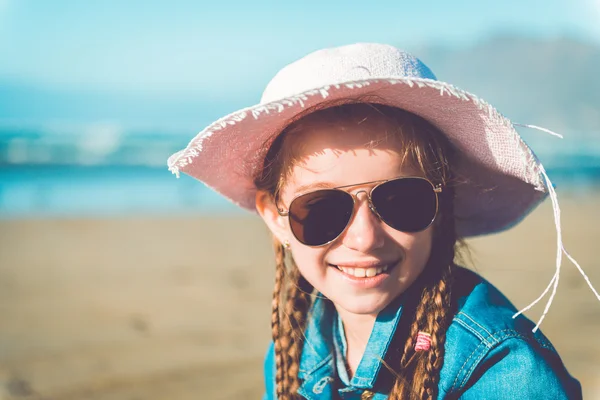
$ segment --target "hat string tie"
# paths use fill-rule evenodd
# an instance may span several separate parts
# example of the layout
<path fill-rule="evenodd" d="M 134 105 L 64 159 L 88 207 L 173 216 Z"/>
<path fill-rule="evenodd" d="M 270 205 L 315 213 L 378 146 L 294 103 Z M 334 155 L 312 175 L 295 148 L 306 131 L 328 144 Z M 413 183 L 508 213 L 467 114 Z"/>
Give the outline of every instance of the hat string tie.
<path fill-rule="evenodd" d="M 527 311 L 537 304 L 549 291 L 552 288 L 551 294 L 547 302 L 543 313 L 535 326 L 531 332 L 536 332 L 547 314 L 555 296 L 558 286 L 563 252 L 567 257 L 577 268 L 580 273 L 584 278 L 588 285 L 600 302 L 600 296 L 579 264 L 569 253 L 565 248 L 562 239 L 561 223 L 560 216 L 561 212 L 556 192 L 552 183 L 541 162 L 537 161 L 540 172 L 544 178 L 552 202 L 555 225 L 557 237 L 556 271 L 548 285 L 539 297 L 530 304 L 512 316 L 514 318 Z M 532 125 L 518 124 L 513 125 L 535 129 L 545 132 L 562 139 L 562 135 L 556 133 L 547 129 Z"/>

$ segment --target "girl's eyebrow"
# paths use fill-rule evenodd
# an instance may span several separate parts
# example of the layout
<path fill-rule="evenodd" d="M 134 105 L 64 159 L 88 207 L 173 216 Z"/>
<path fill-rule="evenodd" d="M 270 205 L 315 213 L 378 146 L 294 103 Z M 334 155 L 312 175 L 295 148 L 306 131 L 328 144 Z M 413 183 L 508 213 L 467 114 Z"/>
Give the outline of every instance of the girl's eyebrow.
<path fill-rule="evenodd" d="M 314 182 L 312 183 L 299 186 L 294 192 L 294 196 L 305 193 L 311 189 L 328 189 L 333 188 L 340 189 L 359 186 L 364 185 L 380 183 L 394 178 L 389 178 L 387 179 L 383 179 L 365 182 L 351 184 L 345 185 L 337 185 L 331 182 L 323 181 Z"/>
<path fill-rule="evenodd" d="M 331 182 L 323 181 L 317 181 L 319 182 L 314 182 L 297 187 L 294 191 L 294 195 L 302 194 L 307 192 L 311 189 L 324 189 L 333 188 L 337 186 L 337 185 Z"/>

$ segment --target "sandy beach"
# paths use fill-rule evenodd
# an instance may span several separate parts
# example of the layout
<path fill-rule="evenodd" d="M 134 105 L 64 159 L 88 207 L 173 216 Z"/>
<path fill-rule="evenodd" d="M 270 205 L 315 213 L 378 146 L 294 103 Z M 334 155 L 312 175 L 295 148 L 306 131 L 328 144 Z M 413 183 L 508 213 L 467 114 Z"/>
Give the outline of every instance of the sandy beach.
<path fill-rule="evenodd" d="M 272 250 L 265 226 L 254 216 L 174 216 L 144 218 L 12 220 L 0 221 L 0 400 L 16 399 L 93 400 L 157 399 L 258 399 L 263 393 L 262 358 L 270 336 L 270 301 L 273 276 Z M 549 199 L 528 218 L 509 232 L 469 241 L 471 255 L 469 265 L 497 285 L 520 308 L 537 298 L 554 274 L 556 236 Z M 600 398 L 600 305 L 574 266 L 565 260 L 556 299 L 541 329 L 557 347 L 569 371 L 583 383 L 585 398 Z M 574 197 L 560 192 L 565 245 L 589 275 L 596 287 L 600 289 L 600 263 L 595 252 L 600 234 L 600 191 Z M 528 312 L 529 317 L 536 320 L 543 311 L 543 303 Z"/>

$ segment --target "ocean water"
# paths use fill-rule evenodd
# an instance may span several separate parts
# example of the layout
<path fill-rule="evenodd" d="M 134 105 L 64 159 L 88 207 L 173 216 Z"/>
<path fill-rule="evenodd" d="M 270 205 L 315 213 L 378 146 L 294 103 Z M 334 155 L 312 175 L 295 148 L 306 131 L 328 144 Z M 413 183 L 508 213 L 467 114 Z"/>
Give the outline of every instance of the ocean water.
<path fill-rule="evenodd" d="M 163 130 L 156 128 L 133 128 L 110 123 L 19 125 L 4 124 L 0 123 L 0 218 L 106 216 L 188 213 L 230 214 L 242 211 L 194 179 L 182 174 L 179 180 L 167 170 L 166 163 L 168 156 L 185 147 L 192 135 L 175 129 Z M 523 135 L 543 163 L 558 190 L 584 194 L 600 186 L 600 132 L 582 132 L 574 133 L 562 140 L 534 130 L 524 130 Z"/>
<path fill-rule="evenodd" d="M 165 168 L 137 166 L 45 166 L 12 166 L 0 168 L 0 218 L 45 217 L 57 216 L 61 217 L 160 214 L 185 213 L 223 213 L 227 214 L 241 212 L 232 204 L 193 178 L 183 175 L 178 179 Z"/>
<path fill-rule="evenodd" d="M 59 217 L 94 217 L 152 215 L 168 215 L 186 213 L 209 214 L 235 214 L 244 212 L 198 181 L 182 174 L 179 180 L 164 167 L 130 166 L 62 166 L 58 165 L 20 166 L 0 166 L 0 218 Z M 565 164 L 548 169 L 549 174 L 560 193 L 585 194 L 600 187 L 600 166 L 595 163 L 581 164 L 577 167 L 568 166 L 574 164 Z"/>

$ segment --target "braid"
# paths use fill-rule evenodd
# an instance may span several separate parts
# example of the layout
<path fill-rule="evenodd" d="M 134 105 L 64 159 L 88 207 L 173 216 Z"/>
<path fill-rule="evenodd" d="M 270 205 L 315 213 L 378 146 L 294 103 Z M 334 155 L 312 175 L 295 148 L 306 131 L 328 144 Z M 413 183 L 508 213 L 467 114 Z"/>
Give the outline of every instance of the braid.
<path fill-rule="evenodd" d="M 312 286 L 303 278 L 295 266 L 290 274 L 290 284 L 288 288 L 288 295 L 286 303 L 285 316 L 289 319 L 290 331 L 290 343 L 287 353 L 287 376 L 289 384 L 289 393 L 293 395 L 298 390 L 300 383 L 298 376 L 299 369 L 300 357 L 304 343 L 304 333 L 308 311 L 311 301 Z"/>
<path fill-rule="evenodd" d="M 423 300 L 425 293 L 423 293 L 421 302 L 419 304 L 416 310 L 413 322 L 411 326 L 410 333 L 407 338 L 404 349 L 402 357 L 400 363 L 400 367 L 404 369 L 407 368 L 414 355 L 415 340 L 419 331 L 422 327 L 426 326 L 427 306 L 427 302 Z"/>
<path fill-rule="evenodd" d="M 412 399 L 427 400 L 436 399 L 438 390 L 439 374 L 443 364 L 445 348 L 446 331 L 450 321 L 452 306 L 451 291 L 456 239 L 453 209 L 453 189 L 449 186 L 443 202 L 444 209 L 440 216 L 440 232 L 434 234 L 433 252 L 423 273 L 413 285 L 417 287 L 423 287 L 419 302 L 415 309 L 413 321 L 399 363 L 400 370 L 389 396 L 390 399 Z M 431 334 L 431 345 L 429 350 L 425 352 L 415 352 L 414 348 L 417 335 L 420 330 Z"/>
<path fill-rule="evenodd" d="M 311 302 L 311 295 L 313 288 L 299 272 L 292 260 L 289 273 L 287 270 L 285 260 L 285 248 L 274 238 L 274 244 L 276 263 L 276 272 L 275 287 L 273 297 L 272 331 L 275 350 L 277 399 L 297 399 L 298 395 L 296 393 L 300 385 L 300 381 L 298 377 L 300 358 L 304 342 L 304 333 L 308 312 Z M 285 303 L 284 307 L 280 307 L 280 303 Z"/>
<path fill-rule="evenodd" d="M 280 310 L 279 308 L 281 288 L 283 284 L 285 268 L 284 261 L 284 248 L 278 241 L 274 240 L 274 245 L 276 264 L 275 277 L 275 281 L 272 304 L 272 336 L 274 344 L 276 367 L 276 389 L 277 397 L 281 398 L 285 390 L 283 375 L 284 369 L 284 362 L 283 357 L 280 330 L 281 326 L 280 322 Z"/>
<path fill-rule="evenodd" d="M 400 369 L 393 387 L 390 392 L 389 399 L 412 399 L 419 400 L 428 398 L 423 395 L 422 390 L 427 376 L 422 372 L 424 368 L 424 364 L 428 362 L 424 352 L 414 352 L 416 338 L 419 331 L 431 332 L 430 328 L 432 320 L 430 315 L 431 303 L 431 287 L 425 287 L 419 299 L 420 300 L 414 312 L 414 318 L 410 328 L 410 332 L 407 337 L 399 364 Z M 434 343 L 432 339 L 431 347 L 429 352 L 433 351 Z M 416 281 L 413 285 L 420 284 Z M 422 276 L 426 275 L 425 271 Z"/>
<path fill-rule="evenodd" d="M 421 393 L 421 399 L 436 399 L 439 380 L 439 372 L 442 368 L 445 351 L 446 331 L 450 322 L 452 303 L 451 295 L 452 275 L 454 263 L 456 240 L 454 213 L 454 191 L 452 187 L 448 187 L 444 205 L 444 211 L 441 216 L 442 233 L 438 236 L 439 247 L 439 264 L 441 268 L 439 281 L 432 290 L 430 317 L 431 322 L 429 326 L 431 337 L 431 346 L 425 366 L 425 371 Z"/>
<path fill-rule="evenodd" d="M 425 365 L 425 374 L 421 394 L 421 398 L 426 399 L 435 399 L 437 396 L 437 387 L 439 380 L 439 375 L 443 362 L 445 350 L 446 331 L 448 323 L 448 317 L 450 305 L 450 296 L 449 283 L 452 266 L 450 264 L 446 270 L 435 289 L 433 299 L 435 306 L 432 311 L 431 315 L 432 319 L 431 332 L 431 348 L 428 354 L 428 359 Z"/>

